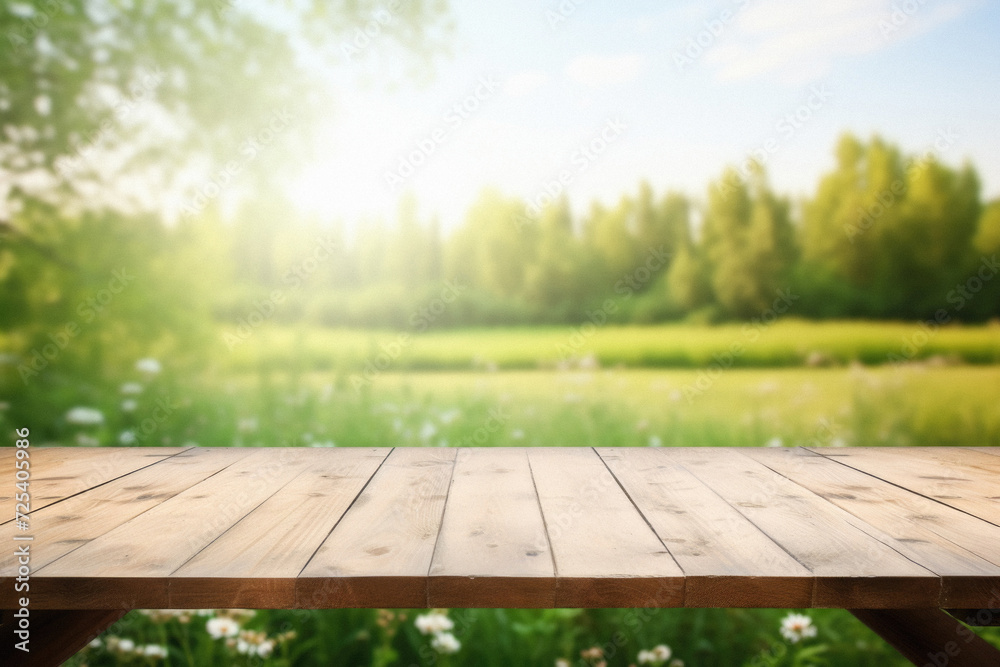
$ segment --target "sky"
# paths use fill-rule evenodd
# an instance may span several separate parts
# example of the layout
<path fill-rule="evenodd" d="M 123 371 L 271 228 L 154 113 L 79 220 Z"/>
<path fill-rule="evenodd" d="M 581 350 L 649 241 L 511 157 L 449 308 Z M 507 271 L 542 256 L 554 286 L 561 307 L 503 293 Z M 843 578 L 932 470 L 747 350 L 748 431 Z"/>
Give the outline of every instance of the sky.
<path fill-rule="evenodd" d="M 566 194 L 578 212 L 597 200 L 611 205 L 646 179 L 658 193 L 680 191 L 699 199 L 727 165 L 737 166 L 753 155 L 764 163 L 774 189 L 795 197 L 810 195 L 821 175 L 833 167 L 833 145 L 846 130 L 866 139 L 876 133 L 914 155 L 932 151 L 942 162 L 957 166 L 969 159 L 979 170 L 986 199 L 1000 196 L 1000 3 L 983 0 L 848 0 L 820 3 L 791 0 L 747 0 L 605 3 L 589 0 L 507 1 L 500 3 L 452 2 L 451 56 L 433 59 L 428 81 L 392 74 L 392 54 L 377 34 L 352 54 L 332 76 L 341 101 L 315 139 L 318 157 L 292 184 L 292 198 L 301 209 L 345 220 L 393 216 L 404 193 L 415 194 L 423 217 L 437 216 L 445 229 L 455 228 L 480 192 L 488 186 L 542 205 L 550 194 Z"/>

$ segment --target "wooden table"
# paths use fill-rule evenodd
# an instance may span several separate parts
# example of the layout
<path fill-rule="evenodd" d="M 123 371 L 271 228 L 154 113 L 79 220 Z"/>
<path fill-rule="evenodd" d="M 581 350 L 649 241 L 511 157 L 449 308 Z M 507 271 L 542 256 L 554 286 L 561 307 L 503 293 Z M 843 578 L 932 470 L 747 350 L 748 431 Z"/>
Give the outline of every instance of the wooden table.
<path fill-rule="evenodd" d="M 1000 448 L 462 448 L 43 448 L 31 450 L 31 512 L 27 532 L 14 523 L 14 455 L 8 448 L 0 459 L 0 541 L 0 609 L 17 609 L 15 545 L 30 544 L 30 607 L 34 631 L 57 633 L 32 645 L 49 644 L 53 662 L 65 657 L 128 610 L 139 608 L 534 607 L 820 607 L 848 609 L 919 665 L 932 653 L 958 648 L 947 664 L 1000 665 L 1000 654 L 940 609 L 961 610 L 979 624 L 995 624 L 1000 603 Z M 13 660 L 8 638 L 0 649 L 0 665 Z"/>

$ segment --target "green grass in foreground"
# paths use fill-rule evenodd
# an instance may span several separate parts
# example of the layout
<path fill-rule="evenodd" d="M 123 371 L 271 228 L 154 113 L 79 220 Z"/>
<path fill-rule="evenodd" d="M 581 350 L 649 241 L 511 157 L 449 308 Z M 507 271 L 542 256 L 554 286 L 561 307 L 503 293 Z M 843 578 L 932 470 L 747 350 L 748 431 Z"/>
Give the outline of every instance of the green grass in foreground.
<path fill-rule="evenodd" d="M 920 323 L 862 322 L 815 322 L 781 320 L 769 325 L 756 323 L 704 326 L 685 324 L 639 327 L 593 326 L 430 331 L 426 333 L 262 326 L 221 356 L 223 367 L 252 372 L 261 369 L 336 370 L 357 372 L 366 368 L 382 371 L 556 368 L 567 359 L 570 365 L 591 356 L 603 366 L 695 368 L 716 365 L 739 367 L 775 367 L 859 363 L 870 365 L 933 358 L 975 364 L 1000 363 L 1000 325 L 975 326 L 951 326 L 934 329 Z"/>

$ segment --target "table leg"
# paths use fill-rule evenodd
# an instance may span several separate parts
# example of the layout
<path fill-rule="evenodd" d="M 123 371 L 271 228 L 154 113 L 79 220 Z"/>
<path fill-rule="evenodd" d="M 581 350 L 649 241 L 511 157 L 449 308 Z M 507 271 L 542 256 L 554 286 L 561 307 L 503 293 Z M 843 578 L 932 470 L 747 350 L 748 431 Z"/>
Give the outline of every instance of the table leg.
<path fill-rule="evenodd" d="M 29 621 L 29 652 L 24 652 L 14 645 L 21 640 L 13 632 L 19 628 L 19 623 L 12 610 L 3 610 L 0 614 L 0 634 L 4 638 L 0 644 L 0 664 L 9 667 L 28 665 L 35 667 L 58 666 L 71 657 L 127 613 L 125 609 L 110 610 L 30 610 Z"/>
<path fill-rule="evenodd" d="M 1000 667 L 1000 650 L 994 647 L 942 610 L 936 609 L 890 610 L 852 609 L 851 613 L 914 664 L 920 667 Z"/>

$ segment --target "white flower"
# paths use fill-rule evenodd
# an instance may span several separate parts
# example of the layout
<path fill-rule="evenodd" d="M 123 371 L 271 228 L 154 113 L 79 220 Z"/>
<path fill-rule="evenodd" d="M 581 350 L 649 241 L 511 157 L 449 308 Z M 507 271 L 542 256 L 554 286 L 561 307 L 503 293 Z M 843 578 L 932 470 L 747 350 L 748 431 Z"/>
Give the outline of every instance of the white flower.
<path fill-rule="evenodd" d="M 454 625 L 451 619 L 443 613 L 435 611 L 426 614 L 417 616 L 415 623 L 416 628 L 424 635 L 441 633 L 449 631 L 453 629 Z"/>
<path fill-rule="evenodd" d="M 273 651 L 275 644 L 273 640 L 268 639 L 261 642 L 256 648 L 256 652 L 259 657 L 266 658 L 270 656 Z"/>
<path fill-rule="evenodd" d="M 117 650 L 123 653 L 127 653 L 135 651 L 135 645 L 133 640 L 125 638 L 126 639 L 120 639 L 117 644 Z"/>
<path fill-rule="evenodd" d="M 237 640 L 236 648 L 238 653 L 243 655 L 252 654 L 255 652 L 255 647 L 244 639 L 242 638 Z"/>
<path fill-rule="evenodd" d="M 520 440 L 524 438 L 524 431 L 521 429 L 514 429 L 511 433 L 512 439 Z"/>
<path fill-rule="evenodd" d="M 660 665 L 667 661 L 671 656 L 671 650 L 668 646 L 661 644 L 650 650 L 640 650 L 636 659 L 639 664 L 647 664 Z"/>
<path fill-rule="evenodd" d="M 660 437 L 655 435 L 649 436 L 648 445 L 651 447 L 662 447 L 662 441 Z"/>
<path fill-rule="evenodd" d="M 805 615 L 792 613 L 783 618 L 781 622 L 780 631 L 781 635 L 788 641 L 792 643 L 796 643 L 802 639 L 807 638 L 815 637 L 817 633 L 816 627 L 812 625 L 812 619 Z"/>
<path fill-rule="evenodd" d="M 661 644 L 653 648 L 652 652 L 658 661 L 664 661 L 668 660 L 671 656 L 671 650 L 667 645 Z"/>
<path fill-rule="evenodd" d="M 451 423 L 455 421 L 461 415 L 461 411 L 455 408 L 452 408 L 441 413 L 439 417 L 440 422 L 446 425 Z"/>
<path fill-rule="evenodd" d="M 684 667 L 684 661 L 678 658 L 676 658 L 672 660 L 669 663 L 668 667 Z"/>
<path fill-rule="evenodd" d="M 225 617 L 213 617 L 206 622 L 206 630 L 213 639 L 217 639 L 236 636 L 239 632 L 241 626 L 232 619 Z"/>
<path fill-rule="evenodd" d="M 455 654 L 461 647 L 460 641 L 449 632 L 442 632 L 435 635 L 431 642 L 431 646 L 440 653 L 445 654 Z"/>
<path fill-rule="evenodd" d="M 257 419 L 253 417 L 243 418 L 238 420 L 237 427 L 237 431 L 249 433 L 256 431 L 259 425 Z"/>
<path fill-rule="evenodd" d="M 155 375 L 161 373 L 162 367 L 159 361 L 153 358 L 144 358 L 137 361 L 135 366 L 136 370 L 149 375 Z"/>
<path fill-rule="evenodd" d="M 96 438 L 91 437 L 86 435 L 82 433 L 78 433 L 76 437 L 76 441 L 77 445 L 87 447 L 96 447 L 100 445 L 100 441 Z"/>
<path fill-rule="evenodd" d="M 125 445 L 130 445 L 136 443 L 136 436 L 134 432 L 130 430 L 127 430 L 122 432 L 119 436 L 119 440 L 120 444 Z"/>
<path fill-rule="evenodd" d="M 767 447 L 783 447 L 783 440 L 779 437 L 772 437 L 766 444 Z"/>
<path fill-rule="evenodd" d="M 135 382 L 130 382 L 122 384 L 120 390 L 123 395 L 136 395 L 141 394 L 143 390 L 143 386 L 139 383 Z"/>
<path fill-rule="evenodd" d="M 833 439 L 830 443 L 830 447 L 843 447 L 847 446 L 846 441 L 842 438 L 838 437 Z"/>
<path fill-rule="evenodd" d="M 102 642 L 100 638 L 98 637 L 89 642 L 88 647 L 94 649 L 100 648 L 102 646 Z"/>
<path fill-rule="evenodd" d="M 84 426 L 103 424 L 104 419 L 103 414 L 97 409 L 85 407 L 74 407 L 68 411 L 65 418 L 68 423 Z"/>
<path fill-rule="evenodd" d="M 437 432 L 437 428 L 431 422 L 427 421 L 422 426 L 419 435 L 420 439 L 426 442 L 432 438 Z"/>
<path fill-rule="evenodd" d="M 165 646 L 149 644 L 142 647 L 141 650 L 143 656 L 155 658 L 167 658 L 167 650 Z"/>
<path fill-rule="evenodd" d="M 567 659 L 563 658 L 559 658 L 555 660 L 554 667 L 571 667 L 570 663 Z"/>
<path fill-rule="evenodd" d="M 137 407 L 137 401 L 132 399 L 128 399 L 121 402 L 121 407 L 122 411 L 126 412 L 130 412 L 134 411 Z"/>

